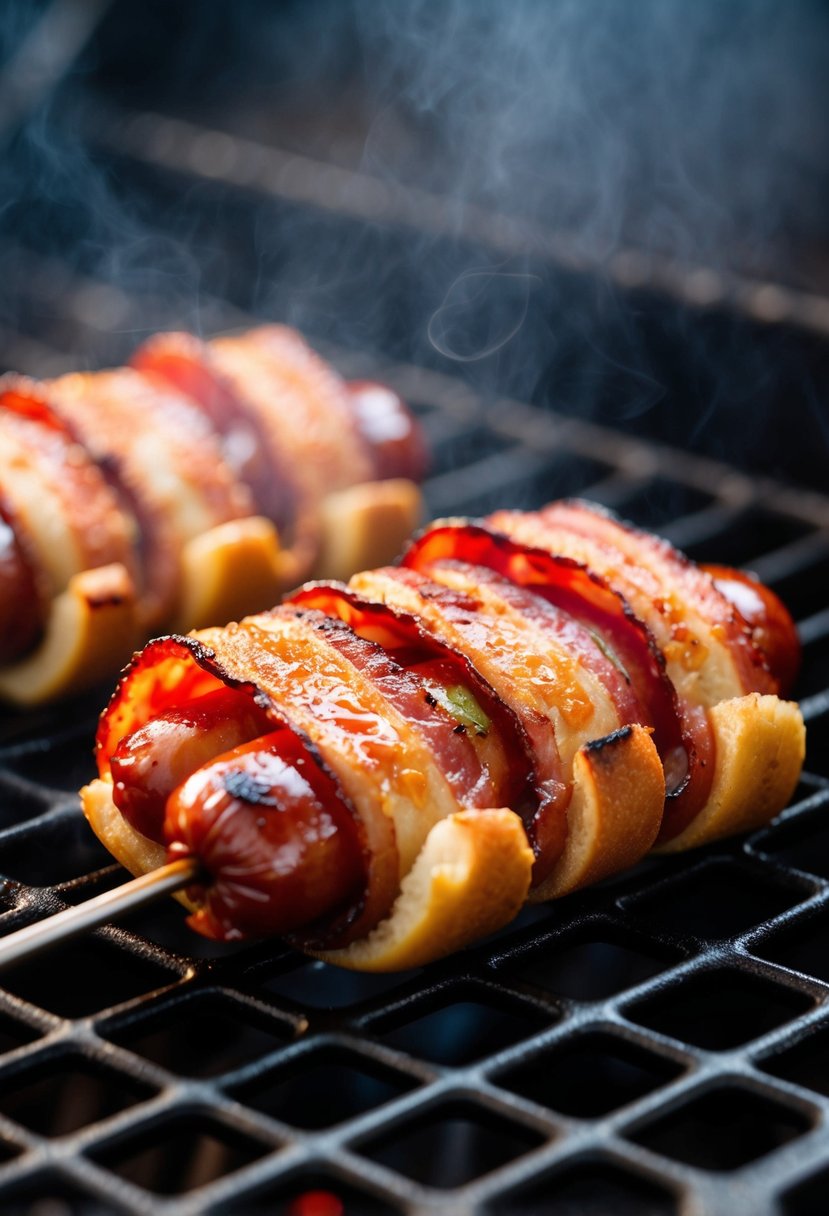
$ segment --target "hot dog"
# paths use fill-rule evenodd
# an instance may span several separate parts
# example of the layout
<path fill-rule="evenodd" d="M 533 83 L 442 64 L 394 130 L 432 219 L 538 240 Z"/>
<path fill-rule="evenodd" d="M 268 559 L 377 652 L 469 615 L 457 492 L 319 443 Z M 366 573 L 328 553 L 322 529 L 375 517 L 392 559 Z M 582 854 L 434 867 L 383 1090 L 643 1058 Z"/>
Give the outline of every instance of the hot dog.
<path fill-rule="evenodd" d="M 0 698 L 31 704 L 78 690 L 107 670 L 114 673 L 143 635 L 230 619 L 272 604 L 282 591 L 314 573 L 342 578 L 363 565 L 395 556 L 418 517 L 419 497 L 414 482 L 423 475 L 425 454 L 418 428 L 401 399 L 390 390 L 364 382 L 348 385 L 291 330 L 278 326 L 265 326 L 244 334 L 205 342 L 183 334 L 158 335 L 137 351 L 130 367 L 92 373 L 75 373 L 41 384 L 12 374 L 0 380 L 0 592 L 5 626 L 0 654 Z"/>
<path fill-rule="evenodd" d="M 426 962 L 508 922 L 525 901 L 554 898 L 631 866 L 654 847 L 678 849 L 757 826 L 783 808 L 797 781 L 804 754 L 804 726 L 797 705 L 781 698 L 797 662 L 797 630 L 776 597 L 736 572 L 699 570 L 668 546 L 582 503 L 531 514 L 500 515 L 487 523 L 454 520 L 435 523 L 411 544 L 399 565 L 355 575 L 349 584 L 309 582 L 280 607 L 227 627 L 156 640 L 132 661 L 101 720 L 97 744 L 99 775 L 82 793 L 84 812 L 105 844 L 136 873 L 169 858 L 197 857 L 203 877 L 187 894 L 194 928 L 222 939 L 282 933 L 307 951 L 346 966 L 382 971 Z M 568 512 L 574 512 L 573 548 L 584 554 L 588 537 L 603 568 L 589 567 L 566 550 Z M 753 595 L 743 617 L 729 580 Z M 539 544 L 555 520 L 558 541 Z M 626 560 L 647 571 L 647 579 L 627 571 Z"/>

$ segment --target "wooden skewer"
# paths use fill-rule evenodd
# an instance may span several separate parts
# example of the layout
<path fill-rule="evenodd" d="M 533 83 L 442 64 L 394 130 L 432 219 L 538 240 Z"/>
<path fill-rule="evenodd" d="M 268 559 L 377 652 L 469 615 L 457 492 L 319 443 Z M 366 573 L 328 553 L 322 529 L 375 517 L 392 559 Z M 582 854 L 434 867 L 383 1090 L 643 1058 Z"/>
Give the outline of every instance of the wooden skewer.
<path fill-rule="evenodd" d="M 0 969 L 39 953 L 72 936 L 106 922 L 117 916 L 144 906 L 163 895 L 171 894 L 195 881 L 199 873 L 199 864 L 195 859 L 187 858 L 172 862 L 131 880 L 112 890 L 108 891 L 0 938 Z"/>

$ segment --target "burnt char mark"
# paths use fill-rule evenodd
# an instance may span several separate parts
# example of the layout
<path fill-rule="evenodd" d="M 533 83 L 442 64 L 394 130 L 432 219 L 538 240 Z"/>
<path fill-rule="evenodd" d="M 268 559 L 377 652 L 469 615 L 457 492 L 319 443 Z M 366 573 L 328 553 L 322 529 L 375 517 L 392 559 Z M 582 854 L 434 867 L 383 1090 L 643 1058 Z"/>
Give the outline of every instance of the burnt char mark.
<path fill-rule="evenodd" d="M 324 634 L 340 634 L 346 632 L 350 633 L 354 632 L 348 624 L 339 617 L 333 616 L 317 608 L 306 608 L 289 602 L 279 607 L 284 612 L 287 608 L 295 618 L 309 623 L 316 630 Z M 278 610 L 274 609 L 274 613 Z"/>
<path fill-rule="evenodd" d="M 629 737 L 632 732 L 632 728 L 629 724 L 621 727 L 607 735 L 597 739 L 590 741 L 583 745 L 583 750 L 599 757 L 604 750 Z"/>
<path fill-rule="evenodd" d="M 189 651 L 196 662 L 205 669 L 221 678 L 225 678 L 230 682 L 230 677 L 226 675 L 219 665 L 216 651 L 199 639 L 194 637 L 175 633 L 171 633 L 160 637 L 148 645 L 147 649 L 155 644 L 174 643 Z M 135 659 L 140 660 L 143 652 L 139 652 Z"/>
<path fill-rule="evenodd" d="M 325 615 L 319 620 L 314 620 L 314 626 L 319 632 L 331 634 L 342 633 L 346 631 L 353 632 L 350 628 L 347 623 L 338 618 Z"/>
<path fill-rule="evenodd" d="M 114 592 L 106 595 L 90 595 L 86 597 L 86 601 L 92 611 L 96 611 L 110 606 L 115 607 L 122 605 L 126 600 L 127 596 Z"/>
<path fill-rule="evenodd" d="M 260 805 L 274 808 L 278 806 L 278 802 L 272 793 L 271 787 L 266 782 L 240 770 L 235 770 L 227 773 L 222 779 L 222 783 L 227 793 L 238 800 L 254 806 Z"/>

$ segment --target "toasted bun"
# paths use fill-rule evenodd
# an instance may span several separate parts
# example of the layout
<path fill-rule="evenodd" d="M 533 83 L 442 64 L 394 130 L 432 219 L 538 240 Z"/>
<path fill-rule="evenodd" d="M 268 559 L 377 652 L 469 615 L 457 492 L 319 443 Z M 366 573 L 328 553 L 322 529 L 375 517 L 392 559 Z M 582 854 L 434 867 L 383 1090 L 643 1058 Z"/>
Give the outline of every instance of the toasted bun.
<path fill-rule="evenodd" d="M 53 598 L 44 636 L 35 651 L 18 662 L 0 668 L 0 698 L 22 706 L 32 706 L 73 694 L 111 675 L 123 665 L 145 631 L 144 605 L 123 564 L 116 564 L 78 572 L 70 578 L 65 590 Z M 296 571 L 291 552 L 281 549 L 275 526 L 262 516 L 250 516 L 217 525 L 189 540 L 181 550 L 181 592 L 175 619 L 168 627 L 179 632 L 230 621 L 275 604 L 284 590 L 294 582 Z M 397 553 L 419 520 L 422 499 L 416 485 L 403 479 L 359 485 L 330 495 L 324 503 L 325 539 L 317 571 L 327 577 L 347 576 L 360 566 L 387 561 Z"/>
<path fill-rule="evenodd" d="M 677 852 L 724 837 L 749 831 L 765 824 L 787 804 L 797 784 L 805 755 L 805 727 L 798 705 L 769 694 L 753 693 L 724 701 L 709 710 L 709 719 L 715 742 L 715 771 L 708 803 L 681 834 L 659 846 L 657 853 Z"/>
<path fill-rule="evenodd" d="M 422 965 L 459 949 L 509 923 L 524 905 L 530 881 L 533 859 L 520 819 L 508 808 L 458 812 L 434 825 L 409 874 L 403 880 L 400 893 L 389 916 L 366 937 L 341 950 L 311 953 L 324 960 L 349 969 L 379 972 L 399 970 Z"/>
<path fill-rule="evenodd" d="M 651 849 L 660 828 L 665 796 L 664 777 L 661 762 L 648 732 L 640 725 L 631 725 L 581 748 L 574 760 L 574 788 L 567 814 L 568 833 L 564 852 L 549 877 L 529 894 L 530 902 L 539 902 L 555 898 L 616 873 L 636 863 Z"/>
<path fill-rule="evenodd" d="M 122 565 L 114 564 L 80 572 L 70 579 L 67 588 L 52 600 L 44 634 L 35 651 L 18 662 L 0 668 L 0 697 L 22 706 L 34 706 L 91 686 L 110 675 L 126 661 L 138 640 L 138 602 L 133 582 Z"/>
<path fill-rule="evenodd" d="M 85 816 L 95 834 L 117 861 L 136 877 L 163 866 L 167 860 L 164 846 L 144 836 L 130 825 L 112 801 L 112 781 L 97 778 L 80 790 L 81 805 Z M 196 910 L 180 891 L 175 897 L 191 912 Z"/>
<path fill-rule="evenodd" d="M 280 550 L 276 529 L 270 521 L 260 516 L 252 516 L 221 524 L 195 537 L 184 546 L 182 556 L 181 598 L 174 631 L 183 632 L 233 620 L 276 603 L 283 587 L 284 556 Z"/>
<path fill-rule="evenodd" d="M 112 781 L 96 778 L 80 790 L 81 805 L 84 815 L 97 836 L 116 860 L 135 876 L 143 874 L 164 864 L 166 860 L 166 851 L 164 846 L 151 840 L 135 830 L 122 815 L 112 800 Z"/>
<path fill-rule="evenodd" d="M 356 571 L 384 565 L 397 557 L 421 519 L 422 503 L 420 492 L 414 483 L 404 478 L 384 481 L 366 482 L 329 494 L 322 502 L 322 547 L 315 566 L 315 577 L 346 580 Z"/>

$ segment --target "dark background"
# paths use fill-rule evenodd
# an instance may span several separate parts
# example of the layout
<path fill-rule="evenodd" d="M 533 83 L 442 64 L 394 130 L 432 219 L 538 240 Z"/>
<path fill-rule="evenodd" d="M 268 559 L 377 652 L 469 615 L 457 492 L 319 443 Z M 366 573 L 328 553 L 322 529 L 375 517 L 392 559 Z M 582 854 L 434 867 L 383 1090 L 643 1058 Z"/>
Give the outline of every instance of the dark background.
<path fill-rule="evenodd" d="M 166 325 L 215 330 L 211 300 L 296 324 L 313 337 L 434 367 L 463 377 L 488 401 L 505 394 L 719 457 L 730 463 L 824 489 L 829 445 L 826 399 L 829 382 L 829 7 L 814 0 L 699 0 L 583 0 L 444 0 L 310 0 L 16 2 L 0 6 L 4 70 L 0 90 L 0 271 L 5 281 L 0 320 L 7 333 L 47 341 L 77 367 L 122 359 L 148 332 Z M 116 289 L 70 307 L 57 286 L 57 270 Z M 44 273 L 38 288 L 30 255 Z"/>

